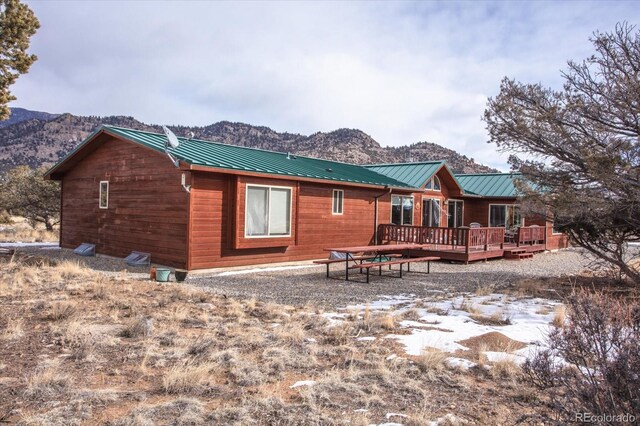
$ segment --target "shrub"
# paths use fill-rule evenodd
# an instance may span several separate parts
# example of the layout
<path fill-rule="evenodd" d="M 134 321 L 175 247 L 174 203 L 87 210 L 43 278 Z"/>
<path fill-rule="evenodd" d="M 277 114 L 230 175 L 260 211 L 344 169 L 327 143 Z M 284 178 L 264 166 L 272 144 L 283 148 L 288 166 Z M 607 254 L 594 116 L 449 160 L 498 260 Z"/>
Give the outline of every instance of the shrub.
<path fill-rule="evenodd" d="M 130 338 L 145 337 L 151 335 L 154 329 L 153 324 L 153 319 L 142 316 L 138 316 L 125 325 L 121 331 L 119 335 L 126 338 Z"/>
<path fill-rule="evenodd" d="M 524 371 L 529 381 L 540 388 L 550 390 L 554 396 L 557 410 L 570 415 L 580 412 L 587 412 L 597 415 L 620 415 L 640 412 L 640 321 L 640 306 L 636 301 L 630 302 L 601 293 L 590 293 L 579 291 L 568 297 L 565 303 L 567 310 L 565 322 L 556 324 L 549 337 L 549 349 L 541 351 L 524 364 Z"/>

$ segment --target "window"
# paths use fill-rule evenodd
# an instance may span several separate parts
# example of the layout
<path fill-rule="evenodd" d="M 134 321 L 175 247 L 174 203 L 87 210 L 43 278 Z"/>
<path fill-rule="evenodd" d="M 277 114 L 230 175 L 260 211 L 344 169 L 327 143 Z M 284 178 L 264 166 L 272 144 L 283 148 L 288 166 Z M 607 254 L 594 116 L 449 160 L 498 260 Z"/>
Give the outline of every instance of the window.
<path fill-rule="evenodd" d="M 332 197 L 332 214 L 337 215 L 342 215 L 343 213 L 343 207 L 344 191 L 342 190 L 333 190 Z"/>
<path fill-rule="evenodd" d="M 245 223 L 245 237 L 274 237 L 289 236 L 291 232 L 291 188 L 259 186 L 247 185 Z"/>
<path fill-rule="evenodd" d="M 440 180 L 437 176 L 433 176 L 427 183 L 425 186 L 425 189 L 430 190 L 441 191 L 441 185 Z"/>
<path fill-rule="evenodd" d="M 562 234 L 561 225 L 559 217 L 555 214 L 553 216 L 552 229 L 552 233 L 555 234 Z"/>
<path fill-rule="evenodd" d="M 463 225 L 463 201 L 459 200 L 448 200 L 448 227 L 453 228 L 459 227 Z"/>
<path fill-rule="evenodd" d="M 520 212 L 520 205 L 501 205 L 491 204 L 489 210 L 489 227 L 503 227 L 507 229 L 512 229 L 518 227 L 523 226 L 523 221 Z"/>
<path fill-rule="evenodd" d="M 102 209 L 107 209 L 108 207 L 109 193 L 109 182 L 107 181 L 100 181 L 99 186 L 99 208 Z"/>
<path fill-rule="evenodd" d="M 434 199 L 423 199 L 423 220 L 422 225 L 430 227 L 439 227 L 440 223 L 441 211 L 440 200 Z"/>
<path fill-rule="evenodd" d="M 404 196 L 392 195 L 392 215 L 391 220 L 393 224 L 400 225 L 412 225 L 413 211 L 413 197 L 409 196 Z"/>

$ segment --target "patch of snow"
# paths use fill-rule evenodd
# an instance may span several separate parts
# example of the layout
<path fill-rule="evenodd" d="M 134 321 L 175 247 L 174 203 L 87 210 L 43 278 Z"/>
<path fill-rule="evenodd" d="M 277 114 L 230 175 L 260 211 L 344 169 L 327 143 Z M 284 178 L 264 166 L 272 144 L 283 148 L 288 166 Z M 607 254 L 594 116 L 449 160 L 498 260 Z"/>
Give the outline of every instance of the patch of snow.
<path fill-rule="evenodd" d="M 400 305 L 406 305 L 415 302 L 415 294 L 408 294 L 406 295 L 402 295 L 390 296 L 382 295 L 380 299 L 372 302 L 372 303 L 364 305 L 363 304 L 355 305 L 351 305 L 347 307 L 347 310 L 359 309 L 362 310 L 368 307 L 369 309 L 376 310 L 386 310 L 397 307 Z"/>
<path fill-rule="evenodd" d="M 290 386 L 290 388 L 295 388 L 303 386 L 312 386 L 316 384 L 318 382 L 311 380 L 306 380 L 302 381 L 299 381 Z"/>
<path fill-rule="evenodd" d="M 53 247 L 58 246 L 58 243 L 46 242 L 0 242 L 0 247 L 2 248 L 25 247 L 44 247 L 48 246 Z"/>
<path fill-rule="evenodd" d="M 408 418 L 409 416 L 404 414 L 398 413 L 388 413 L 384 415 L 387 420 L 392 418 L 393 417 L 397 417 Z"/>
<path fill-rule="evenodd" d="M 315 343 L 318 341 L 314 338 L 307 338 L 304 340 L 310 343 Z"/>
<path fill-rule="evenodd" d="M 469 349 L 456 342 L 495 331 L 499 332 L 512 339 L 520 341 L 530 345 L 538 345 L 544 341 L 550 330 L 550 323 L 553 319 L 554 314 L 553 310 L 558 302 L 537 298 L 514 300 L 505 295 L 492 294 L 487 296 L 461 296 L 448 300 L 431 304 L 432 310 L 448 313 L 444 315 L 420 310 L 420 321 L 404 321 L 400 324 L 412 329 L 412 333 L 407 335 L 389 335 L 405 345 L 408 354 L 415 355 L 420 355 L 425 347 L 433 347 L 448 352 Z M 484 325 L 472 320 L 469 313 L 459 308 L 464 304 L 472 307 L 482 315 L 491 316 L 497 312 L 508 318 L 512 324 L 502 326 Z M 433 327 L 434 329 L 424 330 L 420 327 Z"/>
<path fill-rule="evenodd" d="M 367 409 L 355 409 L 354 412 L 358 412 L 365 413 L 370 411 Z"/>
<path fill-rule="evenodd" d="M 467 359 L 455 357 L 450 357 L 445 360 L 445 362 L 449 367 L 453 368 L 457 368 L 463 370 L 467 370 L 471 368 L 476 366 L 477 364 Z"/>
<path fill-rule="evenodd" d="M 309 268 L 313 268 L 318 267 L 315 265 L 301 265 L 297 266 L 289 266 L 277 267 L 257 268 L 238 270 L 222 272 L 216 275 L 217 277 L 239 275 L 260 273 L 267 272 L 272 272 L 290 270 L 304 269 Z"/>
<path fill-rule="evenodd" d="M 355 340 L 359 341 L 375 341 L 376 339 L 376 337 L 372 336 L 367 336 L 363 337 L 360 337 Z"/>
<path fill-rule="evenodd" d="M 519 355 L 515 353 L 495 352 L 491 351 L 485 351 L 484 354 L 487 358 L 488 361 L 493 362 L 505 362 L 503 361 L 513 362 L 519 365 L 523 363 L 526 359 L 526 357 Z"/>
<path fill-rule="evenodd" d="M 397 355 L 396 354 L 392 354 L 387 357 L 386 358 L 387 361 L 389 361 L 397 358 Z"/>

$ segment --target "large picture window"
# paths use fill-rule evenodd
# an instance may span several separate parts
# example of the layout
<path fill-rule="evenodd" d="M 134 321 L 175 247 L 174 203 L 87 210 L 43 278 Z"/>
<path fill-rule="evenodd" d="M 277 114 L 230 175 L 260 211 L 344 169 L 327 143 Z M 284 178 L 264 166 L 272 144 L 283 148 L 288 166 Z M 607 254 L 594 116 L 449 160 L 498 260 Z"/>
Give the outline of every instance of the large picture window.
<path fill-rule="evenodd" d="M 413 211 L 413 197 L 407 196 L 392 195 L 392 214 L 391 220 L 393 224 L 400 225 L 412 225 Z"/>
<path fill-rule="evenodd" d="M 491 204 L 489 210 L 489 227 L 503 227 L 507 229 L 512 229 L 518 227 L 523 226 L 523 222 L 519 205 L 505 205 Z"/>
<path fill-rule="evenodd" d="M 423 221 L 422 225 L 429 227 L 439 227 L 440 223 L 441 211 L 440 200 L 436 199 L 423 199 Z"/>
<path fill-rule="evenodd" d="M 247 185 L 245 223 L 245 237 L 276 237 L 289 236 L 291 233 L 291 188 L 261 186 Z"/>

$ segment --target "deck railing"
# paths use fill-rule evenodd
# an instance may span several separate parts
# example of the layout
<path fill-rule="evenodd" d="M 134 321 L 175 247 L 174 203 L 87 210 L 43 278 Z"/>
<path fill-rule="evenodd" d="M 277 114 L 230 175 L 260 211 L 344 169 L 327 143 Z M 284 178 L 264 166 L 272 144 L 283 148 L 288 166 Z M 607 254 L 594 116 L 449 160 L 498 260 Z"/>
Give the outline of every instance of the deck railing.
<path fill-rule="evenodd" d="M 378 232 L 379 243 L 386 241 L 392 241 L 405 243 L 428 244 L 441 247 L 447 249 L 455 249 L 464 248 L 467 253 L 471 249 L 488 250 L 490 246 L 499 246 L 501 249 L 504 242 L 504 235 L 505 229 L 501 227 L 493 227 L 469 228 L 463 227 L 457 228 L 435 227 L 404 226 L 389 224 L 379 225 Z"/>
<path fill-rule="evenodd" d="M 505 227 L 488 227 L 470 228 L 464 227 L 456 228 L 409 226 L 404 226 L 389 224 L 383 224 L 378 226 L 378 244 L 387 241 L 393 241 L 401 243 L 429 244 L 447 249 L 457 249 L 464 248 L 467 253 L 470 249 L 487 251 L 492 247 L 503 248 L 505 243 L 514 243 L 518 246 L 544 244 L 546 240 L 546 228 L 537 226 L 521 227 L 509 239 L 505 241 Z"/>
<path fill-rule="evenodd" d="M 519 227 L 515 234 L 515 242 L 517 246 L 528 245 L 545 244 L 546 238 L 546 227 L 538 226 L 533 225 L 528 227 Z"/>

